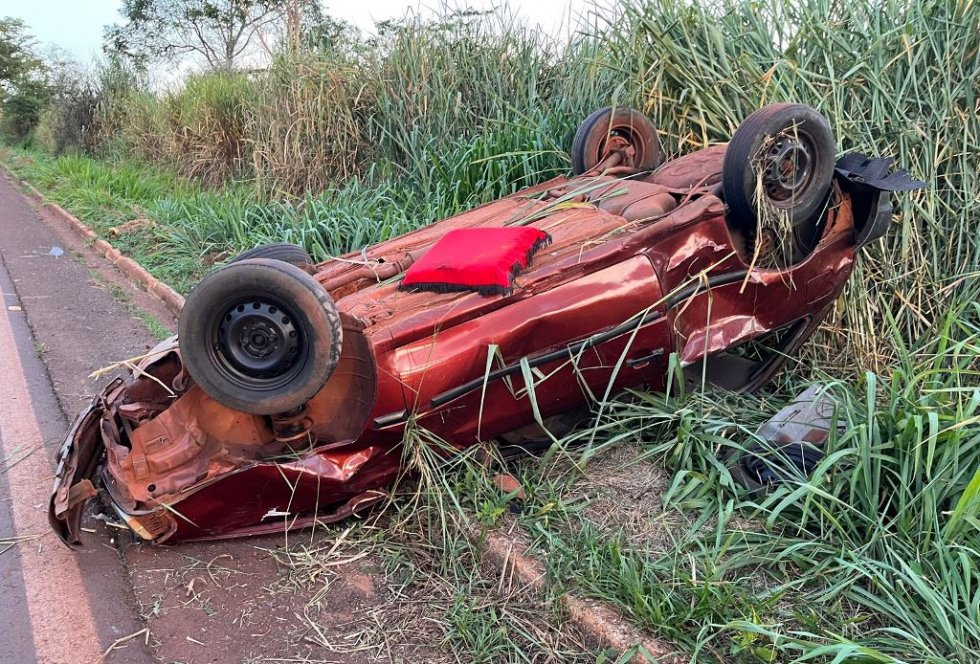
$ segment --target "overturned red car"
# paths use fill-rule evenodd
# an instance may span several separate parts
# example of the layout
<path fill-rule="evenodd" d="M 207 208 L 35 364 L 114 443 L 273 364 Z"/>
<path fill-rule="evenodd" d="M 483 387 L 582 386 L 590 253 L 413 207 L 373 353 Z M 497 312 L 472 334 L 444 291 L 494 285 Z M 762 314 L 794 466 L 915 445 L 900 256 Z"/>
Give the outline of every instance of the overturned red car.
<path fill-rule="evenodd" d="M 305 251 L 293 245 L 266 245 L 246 252 L 206 277 L 189 296 L 179 321 L 179 335 L 157 347 L 128 378 L 112 381 L 72 425 L 63 446 L 50 505 L 50 523 L 65 543 L 79 544 L 83 506 L 97 494 L 139 537 L 156 542 L 220 538 L 275 532 L 345 518 L 377 500 L 400 472 L 405 427 L 422 427 L 456 448 L 532 437 L 624 387 L 666 390 L 671 354 L 695 382 L 735 390 L 756 390 L 813 333 L 845 286 L 859 247 L 883 234 L 891 220 L 890 192 L 918 186 L 902 172 L 888 173 L 890 161 L 849 154 L 837 162 L 830 124 L 816 111 L 800 104 L 775 104 L 746 118 L 728 142 L 662 163 L 656 129 L 639 112 L 626 108 L 604 108 L 582 122 L 572 147 L 573 177 L 560 177 L 358 252 L 315 265 Z"/>

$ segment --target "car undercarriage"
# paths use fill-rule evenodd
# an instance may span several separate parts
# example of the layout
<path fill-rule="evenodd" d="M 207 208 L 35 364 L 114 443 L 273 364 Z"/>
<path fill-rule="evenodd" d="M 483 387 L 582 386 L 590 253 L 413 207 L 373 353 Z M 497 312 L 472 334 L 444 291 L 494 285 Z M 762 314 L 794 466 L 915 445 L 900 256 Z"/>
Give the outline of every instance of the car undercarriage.
<path fill-rule="evenodd" d="M 881 160 L 850 156 L 835 163 L 833 137 L 825 118 L 806 106 L 779 103 L 752 114 L 727 142 L 662 163 L 655 128 L 634 109 L 604 108 L 583 121 L 572 147 L 573 176 L 560 177 L 357 252 L 318 263 L 294 245 L 267 245 L 244 253 L 206 277 L 187 299 L 177 336 L 146 355 L 129 378 L 114 380 L 81 415 L 66 436 L 50 511 L 51 524 L 65 543 L 79 544 L 82 508 L 98 493 L 140 538 L 156 542 L 220 538 L 274 532 L 345 518 L 378 501 L 402 469 L 400 446 L 407 427 L 421 427 L 456 449 L 513 439 L 514 432 L 547 425 L 557 415 L 583 411 L 627 387 L 667 391 L 673 365 L 686 369 L 693 384 L 750 392 L 764 385 L 816 330 L 849 280 L 859 247 L 884 233 L 890 217 L 889 191 L 910 187 L 907 177 L 876 186 L 869 173 L 883 174 Z M 514 244 L 504 257 L 503 241 L 486 247 L 487 228 Z"/>

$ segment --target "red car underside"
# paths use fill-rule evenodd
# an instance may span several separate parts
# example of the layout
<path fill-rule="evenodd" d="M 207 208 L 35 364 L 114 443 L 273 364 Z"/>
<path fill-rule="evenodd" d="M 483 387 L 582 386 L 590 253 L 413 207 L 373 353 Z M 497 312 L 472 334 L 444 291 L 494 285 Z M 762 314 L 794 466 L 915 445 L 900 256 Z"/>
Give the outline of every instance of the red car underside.
<path fill-rule="evenodd" d="M 143 538 L 158 541 L 236 537 L 343 518 L 376 500 L 401 471 L 401 440 L 407 423 L 422 427 L 459 448 L 490 440 L 557 414 L 587 407 L 592 400 L 631 385 L 664 391 L 670 353 L 700 376 L 702 364 L 709 382 L 732 389 L 755 389 L 779 367 L 780 356 L 759 364 L 729 350 L 774 330 L 786 331 L 781 353 L 791 353 L 809 336 L 843 288 L 854 264 L 854 227 L 850 198 L 835 185 L 817 246 L 807 258 L 786 269 L 751 268 L 746 239 L 726 222 L 725 205 L 715 193 L 725 147 L 717 146 L 674 161 L 643 180 L 602 177 L 560 178 L 320 266 L 315 276 L 335 301 L 344 321 L 342 361 L 322 391 L 300 411 L 269 417 L 236 412 L 212 400 L 184 372 L 176 343 L 164 343 L 129 381 L 115 381 L 76 422 L 66 442 L 51 510 L 51 523 L 65 542 L 78 543 L 82 508 L 101 483 L 118 514 Z M 516 279 L 513 294 L 487 297 L 474 293 L 417 293 L 398 290 L 398 276 L 445 232 L 454 228 L 529 224 L 548 233 L 553 240 Z"/>

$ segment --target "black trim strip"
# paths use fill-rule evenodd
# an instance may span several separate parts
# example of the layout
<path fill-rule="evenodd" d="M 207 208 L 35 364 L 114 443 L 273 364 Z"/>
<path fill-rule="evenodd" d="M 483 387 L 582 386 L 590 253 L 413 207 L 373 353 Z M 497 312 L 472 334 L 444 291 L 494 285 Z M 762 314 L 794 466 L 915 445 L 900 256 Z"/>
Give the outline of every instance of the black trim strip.
<path fill-rule="evenodd" d="M 688 286 L 667 297 L 665 309 L 670 309 L 686 299 L 702 290 L 704 285 L 702 281 Z M 744 280 L 748 273 L 747 269 L 729 273 L 713 277 L 708 277 L 707 289 L 717 287 L 727 285 L 734 282 Z"/>
<path fill-rule="evenodd" d="M 373 421 L 374 427 L 381 428 L 395 424 L 400 423 L 407 420 L 409 416 L 408 410 L 402 409 L 404 410 L 397 411 L 375 418 Z"/>
<path fill-rule="evenodd" d="M 661 356 L 665 353 L 665 349 L 659 348 L 645 356 L 626 360 L 627 365 L 632 368 L 649 363 L 651 361 Z"/>

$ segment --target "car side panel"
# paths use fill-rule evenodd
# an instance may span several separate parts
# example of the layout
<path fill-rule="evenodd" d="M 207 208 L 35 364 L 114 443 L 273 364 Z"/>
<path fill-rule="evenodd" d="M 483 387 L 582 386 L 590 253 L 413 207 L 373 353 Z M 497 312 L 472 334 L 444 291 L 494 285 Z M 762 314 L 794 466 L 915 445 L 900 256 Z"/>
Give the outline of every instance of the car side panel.
<path fill-rule="evenodd" d="M 636 256 L 447 330 L 436 330 L 431 336 L 395 350 L 389 357 L 389 368 L 403 386 L 405 398 L 424 426 L 458 445 L 499 434 L 534 421 L 536 404 L 538 415 L 544 417 L 585 404 L 593 396 L 602 397 L 615 374 L 615 387 L 650 382 L 656 389 L 661 386 L 670 336 L 662 320 L 653 321 L 570 358 L 539 366 L 532 381 L 533 399 L 521 374 L 489 382 L 484 396 L 481 388 L 434 410 L 429 407 L 431 400 L 441 393 L 481 377 L 490 370 L 551 351 L 620 325 L 636 315 L 662 309 L 660 285 L 647 257 Z M 662 351 L 653 359 L 635 367 L 626 363 Z"/>
<path fill-rule="evenodd" d="M 783 270 L 754 269 L 746 272 L 748 276 L 709 288 L 700 288 L 673 306 L 669 317 L 681 363 L 689 365 L 703 358 L 802 319 L 824 314 L 830 305 L 841 293 L 854 266 L 853 221 L 850 198 L 836 199 L 836 204 L 828 213 L 827 230 L 811 255 L 801 262 Z M 664 269 L 661 274 L 665 283 L 678 283 L 683 275 L 679 270 Z M 701 267 L 709 258 L 693 259 L 686 267 L 687 273 Z M 706 224 L 699 230 L 708 233 L 712 227 Z M 717 243 L 709 239 L 705 244 L 709 248 Z"/>

